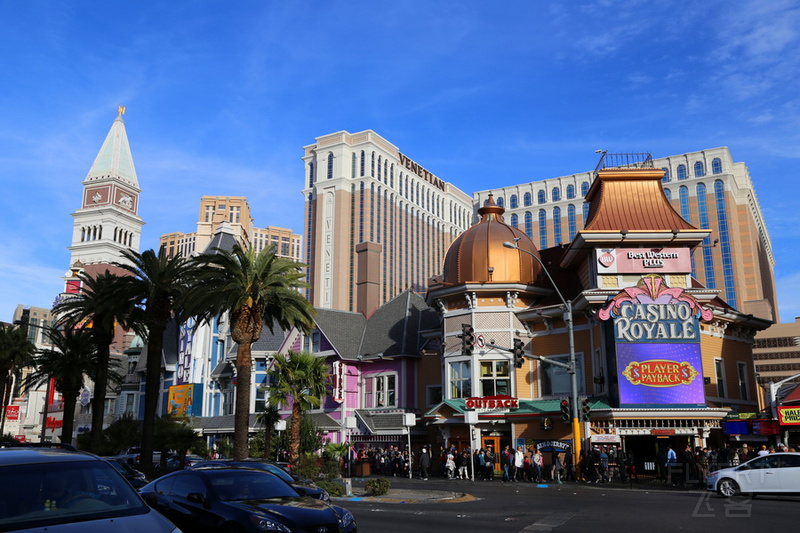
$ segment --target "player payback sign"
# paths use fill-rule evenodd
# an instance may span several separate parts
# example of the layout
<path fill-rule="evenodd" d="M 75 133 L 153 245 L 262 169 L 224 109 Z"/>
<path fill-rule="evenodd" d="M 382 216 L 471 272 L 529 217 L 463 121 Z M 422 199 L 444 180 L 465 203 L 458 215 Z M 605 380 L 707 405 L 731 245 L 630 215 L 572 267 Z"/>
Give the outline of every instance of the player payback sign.
<path fill-rule="evenodd" d="M 611 300 L 606 307 L 598 312 L 599 320 L 613 320 L 621 405 L 642 404 L 705 404 L 701 361 L 699 320 L 708 321 L 714 317 L 710 310 L 702 308 L 694 298 L 679 288 L 669 288 L 661 276 L 651 274 L 643 277 L 635 287 L 626 288 Z"/>

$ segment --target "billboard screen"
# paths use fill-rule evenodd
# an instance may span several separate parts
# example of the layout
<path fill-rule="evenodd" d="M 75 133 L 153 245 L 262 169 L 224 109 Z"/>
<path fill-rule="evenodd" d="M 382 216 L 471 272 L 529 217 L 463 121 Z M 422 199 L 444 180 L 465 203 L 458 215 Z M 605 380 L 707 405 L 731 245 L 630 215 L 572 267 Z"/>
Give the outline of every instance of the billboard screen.
<path fill-rule="evenodd" d="M 636 287 L 628 287 L 612 299 L 606 307 L 598 312 L 598 319 L 612 320 L 616 352 L 620 406 L 648 404 L 669 405 L 705 405 L 699 321 L 713 318 L 713 312 L 701 307 L 695 299 L 678 288 L 669 288 L 661 276 L 649 275 L 643 277 Z"/>

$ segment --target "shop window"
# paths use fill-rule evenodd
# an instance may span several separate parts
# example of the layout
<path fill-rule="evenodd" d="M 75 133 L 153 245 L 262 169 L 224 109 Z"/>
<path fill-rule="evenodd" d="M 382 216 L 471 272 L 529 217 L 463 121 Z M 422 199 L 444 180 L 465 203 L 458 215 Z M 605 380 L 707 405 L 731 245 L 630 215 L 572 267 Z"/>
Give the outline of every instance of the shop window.
<path fill-rule="evenodd" d="M 463 361 L 450 363 L 450 399 L 464 398 L 468 398 L 472 396 L 471 385 L 471 373 L 469 361 Z"/>
<path fill-rule="evenodd" d="M 499 361 L 484 361 L 480 362 L 480 374 L 481 396 L 504 395 L 511 395 L 510 374 L 510 366 L 507 360 Z"/>

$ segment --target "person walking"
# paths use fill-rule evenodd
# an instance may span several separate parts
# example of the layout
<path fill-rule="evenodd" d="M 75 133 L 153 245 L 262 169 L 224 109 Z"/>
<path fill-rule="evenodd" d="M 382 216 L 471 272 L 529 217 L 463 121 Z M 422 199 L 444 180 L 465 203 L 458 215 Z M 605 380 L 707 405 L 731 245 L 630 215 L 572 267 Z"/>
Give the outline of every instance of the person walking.
<path fill-rule="evenodd" d="M 543 458 L 541 453 L 538 448 L 534 450 L 532 459 L 533 469 L 533 475 L 534 481 L 538 483 L 542 483 Z"/>
<path fill-rule="evenodd" d="M 562 484 L 561 478 L 562 474 L 563 465 L 560 456 L 559 452 L 557 450 L 553 450 L 551 457 L 552 468 L 551 477 L 552 481 L 558 484 Z"/>
<path fill-rule="evenodd" d="M 502 481 L 505 482 L 512 481 L 511 476 L 512 462 L 510 448 L 507 444 L 501 453 L 500 461 L 503 474 Z"/>
<path fill-rule="evenodd" d="M 522 446 L 518 446 L 515 452 L 513 457 L 514 469 L 514 476 L 513 481 L 524 481 L 524 463 L 525 455 Z"/>
<path fill-rule="evenodd" d="M 420 475 L 422 480 L 428 480 L 429 471 L 431 464 L 431 458 L 429 450 L 427 445 L 422 448 L 420 455 L 419 461 L 420 465 Z"/>
<path fill-rule="evenodd" d="M 675 468 L 677 464 L 677 457 L 676 453 L 673 449 L 672 446 L 668 446 L 667 451 L 665 469 L 666 467 L 666 485 L 673 485 L 672 475 Z"/>

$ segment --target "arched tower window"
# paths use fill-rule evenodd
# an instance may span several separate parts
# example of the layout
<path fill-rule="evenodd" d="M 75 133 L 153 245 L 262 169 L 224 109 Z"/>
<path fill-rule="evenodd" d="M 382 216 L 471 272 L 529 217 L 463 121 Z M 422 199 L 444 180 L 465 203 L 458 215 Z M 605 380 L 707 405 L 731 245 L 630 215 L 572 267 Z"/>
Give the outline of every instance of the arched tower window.
<path fill-rule="evenodd" d="M 722 173 L 722 168 L 721 159 L 719 158 L 714 158 L 712 161 L 712 173 L 714 174 L 718 174 Z"/>
<path fill-rule="evenodd" d="M 570 184 L 566 187 L 566 198 L 569 199 L 574 199 L 575 197 L 575 189 L 574 185 Z"/>
<path fill-rule="evenodd" d="M 525 207 L 531 206 L 532 204 L 532 196 L 530 192 L 526 192 L 524 195 L 524 200 L 523 202 Z"/>
<path fill-rule="evenodd" d="M 552 201 L 560 201 L 561 197 L 561 193 L 560 188 L 556 187 L 555 186 L 552 190 L 551 195 Z"/>
<path fill-rule="evenodd" d="M 327 179 L 332 179 L 333 175 L 333 169 L 334 157 L 332 152 L 329 152 L 328 156 L 327 165 Z"/>
<path fill-rule="evenodd" d="M 702 177 L 705 175 L 704 166 L 703 162 L 699 161 L 697 161 L 694 166 L 694 171 L 695 177 Z"/>
<path fill-rule="evenodd" d="M 518 195 L 514 194 L 510 196 L 510 209 L 514 209 L 518 207 L 518 201 L 517 196 Z"/>
<path fill-rule="evenodd" d="M 662 182 L 665 183 L 669 182 L 670 180 L 669 170 L 667 167 L 663 167 L 661 170 L 664 172 L 664 176 L 662 178 Z"/>
<path fill-rule="evenodd" d="M 682 164 L 678 166 L 677 171 L 677 178 L 679 181 L 687 179 L 687 175 L 686 166 Z"/>

